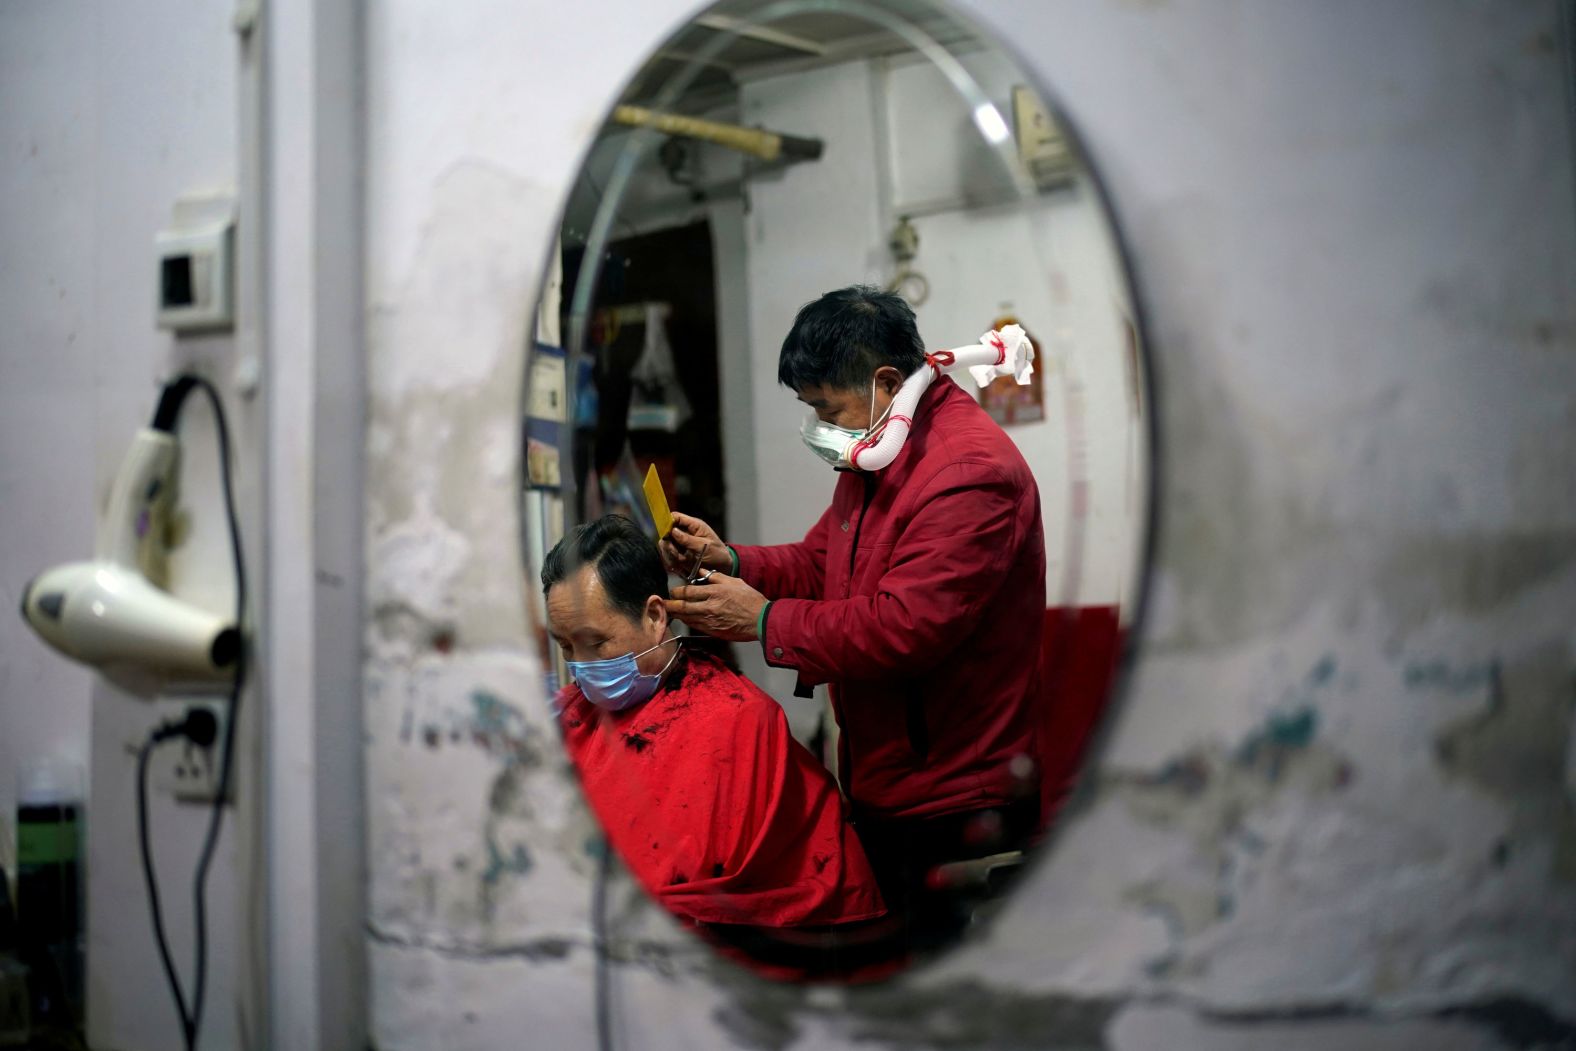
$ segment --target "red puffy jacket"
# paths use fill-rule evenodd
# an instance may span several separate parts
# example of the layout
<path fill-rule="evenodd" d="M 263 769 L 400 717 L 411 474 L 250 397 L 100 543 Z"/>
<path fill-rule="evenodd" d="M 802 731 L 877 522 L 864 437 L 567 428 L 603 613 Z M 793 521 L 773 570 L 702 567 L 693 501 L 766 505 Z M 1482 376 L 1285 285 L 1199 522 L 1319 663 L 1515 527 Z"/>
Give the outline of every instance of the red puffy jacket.
<path fill-rule="evenodd" d="M 802 688 L 826 682 L 841 731 L 840 764 L 843 785 L 857 812 L 883 818 L 929 817 L 998 805 L 1038 792 L 1039 653 L 1045 605 L 1045 552 L 1039 495 L 1033 476 L 1012 440 L 959 386 L 943 376 L 922 396 L 913 430 L 893 464 L 878 473 L 842 472 L 830 507 L 799 544 L 737 547 L 740 577 L 772 600 L 762 641 L 768 664 L 797 670 Z"/>

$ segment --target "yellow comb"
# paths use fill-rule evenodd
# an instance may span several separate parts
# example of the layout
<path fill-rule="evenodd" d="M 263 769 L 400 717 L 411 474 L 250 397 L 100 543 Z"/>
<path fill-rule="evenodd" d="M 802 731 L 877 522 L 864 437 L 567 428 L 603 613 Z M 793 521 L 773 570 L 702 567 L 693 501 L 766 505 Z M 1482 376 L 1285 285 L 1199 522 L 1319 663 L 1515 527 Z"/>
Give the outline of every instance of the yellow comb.
<path fill-rule="evenodd" d="M 643 485 L 643 489 L 655 526 L 658 539 L 666 537 L 672 529 L 673 520 L 655 464 L 649 467 Z"/>

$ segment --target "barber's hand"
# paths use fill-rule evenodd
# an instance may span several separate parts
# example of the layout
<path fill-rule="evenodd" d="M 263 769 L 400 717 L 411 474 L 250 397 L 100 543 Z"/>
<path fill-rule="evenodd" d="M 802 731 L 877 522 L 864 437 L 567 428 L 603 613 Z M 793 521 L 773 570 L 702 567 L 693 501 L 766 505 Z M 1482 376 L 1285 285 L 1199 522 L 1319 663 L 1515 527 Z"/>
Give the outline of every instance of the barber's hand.
<path fill-rule="evenodd" d="M 726 641 L 752 641 L 757 639 L 757 620 L 767 601 L 764 595 L 737 578 L 713 571 L 703 583 L 675 588 L 666 604 L 669 614 L 697 630 Z"/>
<path fill-rule="evenodd" d="M 659 541 L 659 549 L 668 570 L 687 579 L 694 572 L 707 569 L 729 571 L 732 567 L 732 559 L 727 546 L 711 526 L 696 517 L 675 512 L 672 516 L 673 526 L 669 534 Z M 701 559 L 697 570 L 696 560 L 699 555 Z"/>

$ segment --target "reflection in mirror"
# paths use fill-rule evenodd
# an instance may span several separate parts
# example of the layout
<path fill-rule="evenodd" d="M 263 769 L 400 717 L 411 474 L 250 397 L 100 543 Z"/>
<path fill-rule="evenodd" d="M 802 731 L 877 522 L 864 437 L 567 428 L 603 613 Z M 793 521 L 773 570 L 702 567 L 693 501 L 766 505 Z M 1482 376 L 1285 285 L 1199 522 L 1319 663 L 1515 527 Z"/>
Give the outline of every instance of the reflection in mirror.
<path fill-rule="evenodd" d="M 1066 123 L 1004 52 L 933 2 L 721 3 L 671 37 L 635 75 L 588 153 L 565 209 L 555 270 L 541 301 L 526 394 L 523 517 L 531 595 L 566 749 L 610 845 L 639 884 L 681 922 L 761 973 L 790 978 L 877 979 L 987 923 L 1066 803 L 1108 697 L 1141 580 L 1148 508 L 1148 411 L 1141 338 L 1125 259 L 1095 178 Z"/>

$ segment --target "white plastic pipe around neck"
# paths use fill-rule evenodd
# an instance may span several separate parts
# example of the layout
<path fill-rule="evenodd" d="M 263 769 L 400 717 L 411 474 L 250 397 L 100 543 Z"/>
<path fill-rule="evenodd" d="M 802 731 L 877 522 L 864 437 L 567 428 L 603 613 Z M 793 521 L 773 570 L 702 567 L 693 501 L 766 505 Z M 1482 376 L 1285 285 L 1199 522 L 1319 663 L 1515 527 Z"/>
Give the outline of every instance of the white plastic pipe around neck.
<path fill-rule="evenodd" d="M 879 471 L 890 465 L 901 450 L 913 428 L 915 411 L 923 394 L 938 377 L 967 369 L 982 389 L 999 376 L 1013 375 L 1019 385 L 1027 384 L 1033 372 L 1034 349 L 1023 328 L 1015 324 L 985 333 L 976 344 L 926 354 L 926 363 L 907 378 L 895 397 L 886 423 L 875 433 L 856 443 L 849 453 L 849 463 L 861 471 Z"/>

